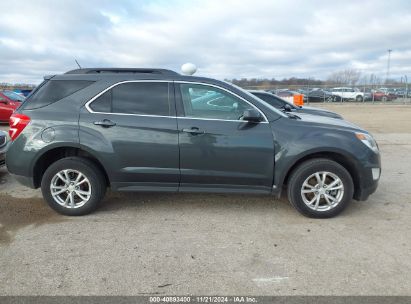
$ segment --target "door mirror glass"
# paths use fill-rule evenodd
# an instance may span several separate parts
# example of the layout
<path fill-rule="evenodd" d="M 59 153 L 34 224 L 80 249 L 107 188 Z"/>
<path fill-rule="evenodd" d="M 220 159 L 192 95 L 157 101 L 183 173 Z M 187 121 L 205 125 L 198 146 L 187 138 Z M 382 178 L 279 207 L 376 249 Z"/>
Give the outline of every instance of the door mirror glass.
<path fill-rule="evenodd" d="M 242 116 L 242 119 L 246 121 L 253 122 L 260 122 L 262 117 L 261 116 L 260 112 L 254 109 L 248 109 L 246 110 L 245 110 Z"/>

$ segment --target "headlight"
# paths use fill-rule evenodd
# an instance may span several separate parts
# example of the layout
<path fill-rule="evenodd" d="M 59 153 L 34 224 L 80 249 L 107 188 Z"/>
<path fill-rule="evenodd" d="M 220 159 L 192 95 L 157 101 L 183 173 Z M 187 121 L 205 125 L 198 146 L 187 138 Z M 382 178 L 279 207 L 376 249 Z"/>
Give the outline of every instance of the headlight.
<path fill-rule="evenodd" d="M 379 151 L 378 146 L 376 142 L 372 136 L 368 134 L 364 133 L 355 133 L 356 137 L 363 143 L 375 152 L 377 152 Z"/>

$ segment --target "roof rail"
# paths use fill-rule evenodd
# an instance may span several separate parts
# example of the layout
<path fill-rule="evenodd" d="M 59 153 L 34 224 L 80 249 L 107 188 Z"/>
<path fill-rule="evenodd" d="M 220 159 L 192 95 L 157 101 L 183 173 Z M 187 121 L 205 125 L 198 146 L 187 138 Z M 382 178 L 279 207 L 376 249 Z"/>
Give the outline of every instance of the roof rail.
<path fill-rule="evenodd" d="M 83 68 L 81 69 L 77 69 L 66 72 L 65 74 L 101 74 L 105 73 L 110 74 L 124 74 L 122 73 L 131 74 L 141 74 L 139 73 L 145 74 L 149 74 L 172 75 L 179 75 L 175 71 L 164 69 L 141 68 Z"/>

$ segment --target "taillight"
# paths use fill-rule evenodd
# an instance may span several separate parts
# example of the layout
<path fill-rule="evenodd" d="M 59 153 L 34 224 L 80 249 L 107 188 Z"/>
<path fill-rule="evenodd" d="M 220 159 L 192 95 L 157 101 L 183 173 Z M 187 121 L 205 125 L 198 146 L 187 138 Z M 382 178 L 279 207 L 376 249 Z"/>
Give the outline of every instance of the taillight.
<path fill-rule="evenodd" d="M 29 123 L 31 118 L 27 116 L 22 114 L 15 113 L 11 115 L 9 122 L 10 127 L 9 130 L 9 135 L 12 141 L 16 139 L 21 133 L 24 129 Z"/>

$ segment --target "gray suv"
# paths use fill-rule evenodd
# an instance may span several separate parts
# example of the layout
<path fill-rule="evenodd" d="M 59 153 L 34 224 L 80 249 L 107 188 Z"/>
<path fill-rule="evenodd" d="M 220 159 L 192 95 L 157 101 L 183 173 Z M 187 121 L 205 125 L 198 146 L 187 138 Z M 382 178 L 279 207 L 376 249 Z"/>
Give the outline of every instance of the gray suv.
<path fill-rule="evenodd" d="M 65 215 L 82 215 L 93 211 L 104 197 L 107 187 L 120 191 L 206 192 L 229 193 L 268 194 L 280 197 L 282 189 L 286 189 L 290 202 L 298 211 L 307 216 L 321 218 L 332 217 L 341 212 L 352 199 L 364 200 L 376 190 L 380 174 L 380 156 L 377 144 L 368 132 L 344 120 L 299 113 L 284 113 L 246 91 L 225 82 L 194 76 L 184 76 L 170 70 L 158 69 L 78 69 L 59 75 L 45 77 L 44 81 L 10 118 L 10 135 L 12 142 L 5 157 L 8 170 L 23 184 L 33 188 L 41 188 L 44 198 L 53 209 Z"/>

